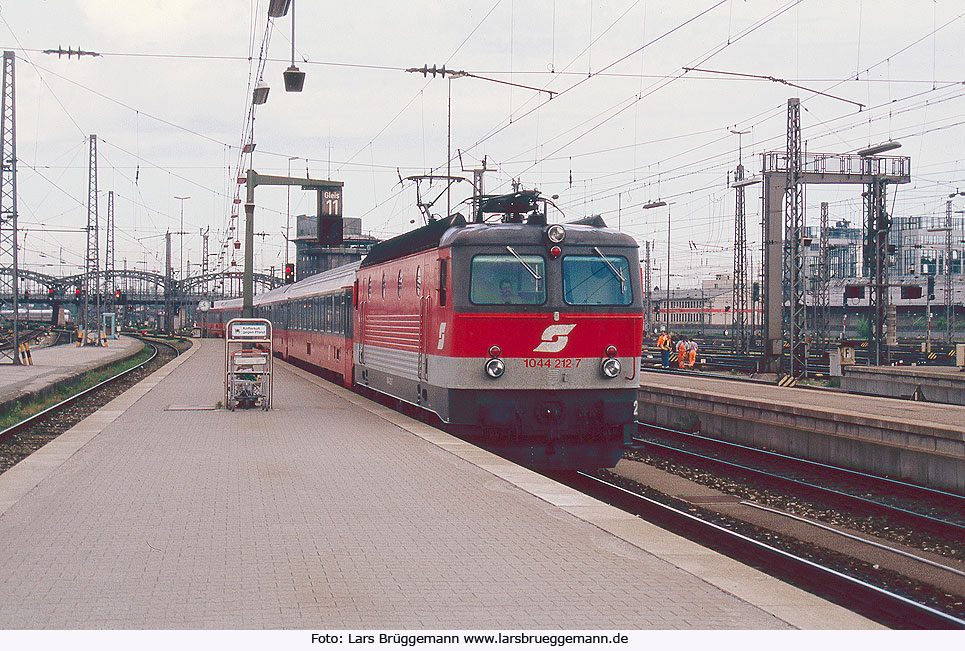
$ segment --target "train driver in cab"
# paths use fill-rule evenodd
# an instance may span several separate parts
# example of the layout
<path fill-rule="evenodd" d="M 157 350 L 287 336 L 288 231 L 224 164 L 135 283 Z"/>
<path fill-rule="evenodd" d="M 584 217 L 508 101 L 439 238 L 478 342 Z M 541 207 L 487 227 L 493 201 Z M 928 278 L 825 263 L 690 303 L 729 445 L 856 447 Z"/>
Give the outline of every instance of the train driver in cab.
<path fill-rule="evenodd" d="M 518 298 L 511 281 L 507 278 L 503 278 L 499 283 L 498 294 L 499 302 L 505 304 L 513 304 L 518 302 Z"/>

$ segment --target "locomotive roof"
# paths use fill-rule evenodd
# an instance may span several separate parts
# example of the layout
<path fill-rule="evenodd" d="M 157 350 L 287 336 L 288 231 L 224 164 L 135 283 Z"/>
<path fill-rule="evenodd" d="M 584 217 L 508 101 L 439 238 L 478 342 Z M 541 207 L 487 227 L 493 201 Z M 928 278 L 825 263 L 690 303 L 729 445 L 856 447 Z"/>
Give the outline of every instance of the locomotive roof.
<path fill-rule="evenodd" d="M 521 223 L 485 223 L 483 224 L 471 224 L 446 232 L 439 242 L 439 247 L 460 246 L 493 245 L 499 246 L 512 245 L 531 245 L 535 242 L 543 242 L 543 231 L 546 226 Z M 636 240 L 630 236 L 613 229 L 578 223 L 563 224 L 566 234 L 563 246 L 616 246 L 638 248 Z"/>
<path fill-rule="evenodd" d="M 462 226 L 466 224 L 465 218 L 459 213 L 455 213 L 447 218 L 431 222 L 425 226 L 384 241 L 374 245 L 361 263 L 361 269 L 384 262 L 400 258 L 437 247 L 442 237 L 452 228 Z"/>
<path fill-rule="evenodd" d="M 373 247 L 360 266 L 364 268 L 431 249 L 449 247 L 455 245 L 520 245 L 533 244 L 535 235 L 541 242 L 544 225 L 521 223 L 467 223 L 461 214 L 457 213 L 444 220 L 434 221 L 425 226 L 382 242 Z M 567 233 L 566 244 L 591 246 L 596 245 L 633 247 L 638 248 L 637 242 L 629 235 L 605 227 L 599 218 L 591 218 L 564 225 Z"/>

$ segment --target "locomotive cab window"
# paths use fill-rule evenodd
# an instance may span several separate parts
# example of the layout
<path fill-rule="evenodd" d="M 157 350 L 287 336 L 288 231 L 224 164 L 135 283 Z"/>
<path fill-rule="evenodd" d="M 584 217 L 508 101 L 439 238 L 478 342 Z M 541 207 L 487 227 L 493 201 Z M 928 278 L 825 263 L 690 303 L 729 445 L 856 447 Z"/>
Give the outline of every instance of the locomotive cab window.
<path fill-rule="evenodd" d="M 632 295 L 630 269 L 627 259 L 621 256 L 605 256 L 599 254 L 595 255 L 568 256 L 564 257 L 562 263 L 564 300 L 570 305 L 629 305 L 632 301 Z"/>
<path fill-rule="evenodd" d="M 471 264 L 470 297 L 473 304 L 490 305 L 510 304 L 531 305 L 546 303 L 545 260 L 539 255 L 476 255 Z"/>

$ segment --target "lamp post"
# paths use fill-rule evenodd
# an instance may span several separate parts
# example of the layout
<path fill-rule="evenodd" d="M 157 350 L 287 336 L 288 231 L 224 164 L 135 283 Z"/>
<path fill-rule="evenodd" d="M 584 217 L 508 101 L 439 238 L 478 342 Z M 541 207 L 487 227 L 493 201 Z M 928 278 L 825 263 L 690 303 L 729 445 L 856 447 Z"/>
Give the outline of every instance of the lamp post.
<path fill-rule="evenodd" d="M 958 196 L 965 196 L 965 192 L 957 191 L 948 195 L 948 200 L 946 204 L 946 216 L 944 228 L 945 232 L 945 297 L 946 329 L 945 338 L 947 343 L 952 344 L 952 323 L 954 315 L 952 275 L 951 273 L 952 261 L 952 200 Z"/>
<path fill-rule="evenodd" d="M 891 225 L 886 210 L 886 192 L 888 180 L 877 163 L 876 155 L 902 147 L 899 142 L 889 141 L 857 151 L 862 160 L 862 172 L 871 177 L 864 193 L 865 215 L 865 263 L 869 276 L 869 328 L 868 341 L 869 365 L 887 365 L 890 352 L 888 344 L 890 340 L 894 342 L 897 333 L 889 331 L 887 325 L 889 310 L 889 273 L 888 242 Z"/>
<path fill-rule="evenodd" d="M 860 157 L 865 158 L 875 156 L 882 153 L 896 149 L 901 147 L 901 143 L 896 141 L 891 141 L 882 143 L 859 150 L 856 152 Z"/>
<path fill-rule="evenodd" d="M 666 295 L 667 297 L 664 312 L 665 329 L 669 334 L 670 328 L 670 319 L 669 315 L 670 297 L 670 274 L 671 246 L 671 212 L 668 203 L 661 200 L 649 202 L 643 205 L 641 209 L 650 209 L 660 207 L 668 207 L 668 213 L 667 225 L 668 241 L 667 247 Z"/>
<path fill-rule="evenodd" d="M 291 186 L 287 186 L 287 193 L 286 223 L 285 236 L 285 267 L 287 268 L 289 261 L 290 224 L 291 216 L 290 198 Z M 288 159 L 288 169 L 287 176 L 291 178 L 291 162 L 300 158 L 297 156 L 290 156 Z"/>
<path fill-rule="evenodd" d="M 184 267 L 183 244 L 183 235 L 184 231 L 183 220 L 183 209 L 184 201 L 191 198 L 188 196 L 175 196 L 174 198 L 180 201 L 180 226 L 179 231 L 181 232 L 181 236 L 179 250 L 179 268 L 180 280 L 184 281 Z"/>

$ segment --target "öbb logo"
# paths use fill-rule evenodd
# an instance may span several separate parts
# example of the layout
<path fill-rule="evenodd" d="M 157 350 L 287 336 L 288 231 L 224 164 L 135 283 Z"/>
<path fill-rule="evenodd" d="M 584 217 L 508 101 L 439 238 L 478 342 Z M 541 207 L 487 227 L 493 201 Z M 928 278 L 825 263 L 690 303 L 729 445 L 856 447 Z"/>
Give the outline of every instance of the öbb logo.
<path fill-rule="evenodd" d="M 576 326 L 576 324 L 560 324 L 558 325 L 549 325 L 543 332 L 541 336 L 541 342 L 534 350 L 534 352 L 554 353 L 562 351 L 568 343 L 568 335 Z"/>

